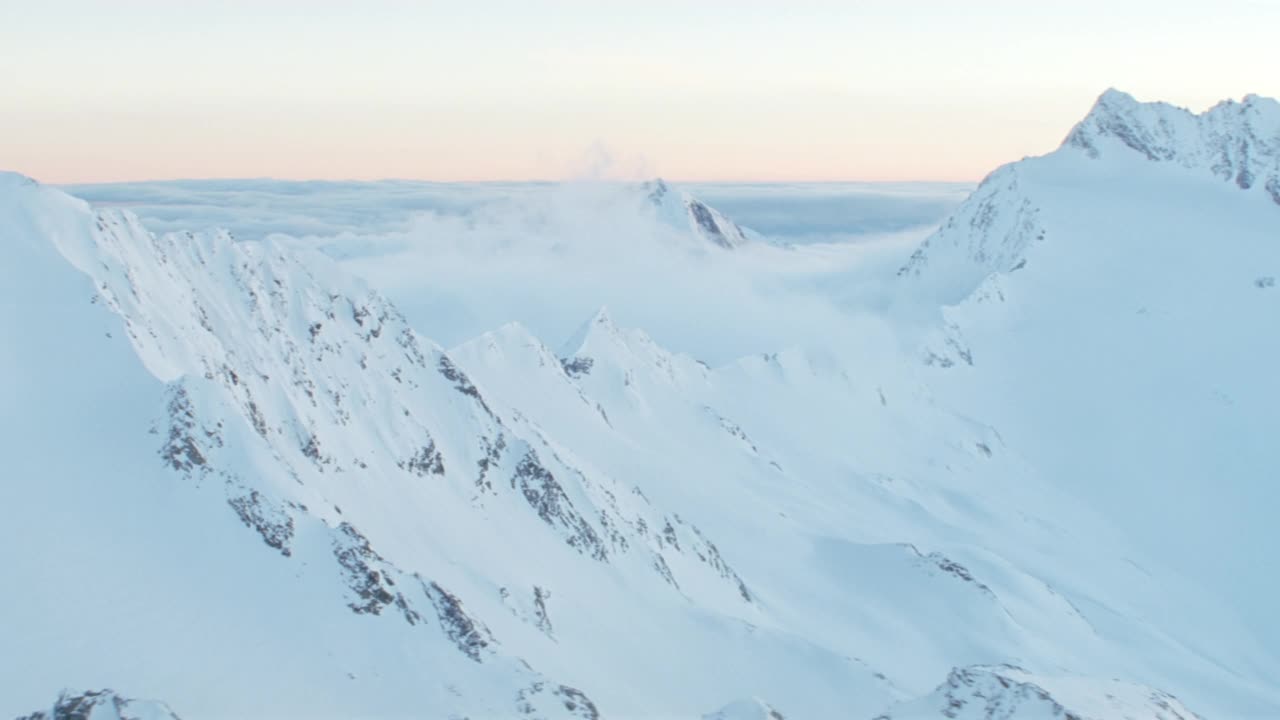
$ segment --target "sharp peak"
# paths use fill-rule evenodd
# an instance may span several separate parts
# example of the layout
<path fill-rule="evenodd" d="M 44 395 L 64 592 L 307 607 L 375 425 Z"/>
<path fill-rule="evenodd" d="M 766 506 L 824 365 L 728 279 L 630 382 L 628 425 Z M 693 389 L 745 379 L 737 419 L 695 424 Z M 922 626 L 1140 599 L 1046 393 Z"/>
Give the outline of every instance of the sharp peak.
<path fill-rule="evenodd" d="M 583 323 L 579 327 L 561 346 L 559 355 L 563 357 L 571 357 L 579 353 L 589 339 L 602 332 L 610 336 L 618 335 L 618 330 L 606 305 L 601 305 L 591 317 Z"/>
<path fill-rule="evenodd" d="M 601 305 L 593 315 L 589 322 L 596 325 L 603 325 L 613 329 L 617 329 L 614 323 L 610 312 L 607 305 Z"/>
<path fill-rule="evenodd" d="M 1164 101 L 1158 100 L 1147 101 L 1136 98 L 1133 94 L 1115 87 L 1108 87 L 1096 98 L 1089 114 L 1099 109 L 1109 109 L 1134 107 L 1165 108 L 1183 111 L 1194 115 L 1195 113 L 1187 108 Z"/>
<path fill-rule="evenodd" d="M 1247 95 L 1243 102 L 1225 100 L 1199 113 L 1165 102 L 1142 102 L 1125 92 L 1111 88 L 1101 94 L 1087 115 L 1071 129 L 1060 147 L 1083 150 L 1089 157 L 1097 158 L 1102 150 L 1099 140 L 1106 137 L 1115 140 L 1154 161 L 1179 161 L 1189 166 L 1202 163 L 1206 156 L 1234 157 L 1234 153 L 1223 145 L 1225 141 L 1254 143 L 1254 139 L 1280 135 L 1280 104 L 1257 95 Z M 1258 149 L 1266 156 L 1275 151 L 1264 145 Z M 1245 177 L 1241 187 L 1248 187 L 1253 183 Z M 1251 176 L 1258 168 L 1245 168 Z M 1216 174 L 1222 175 L 1218 168 L 1213 168 Z"/>
<path fill-rule="evenodd" d="M 1084 126 L 1101 121 L 1113 121 L 1119 118 L 1126 118 L 1137 112 L 1173 112 L 1190 116 L 1197 115 L 1189 109 L 1161 101 L 1141 101 L 1128 92 L 1110 86 L 1098 96 L 1087 113 L 1073 129 L 1073 134 Z"/>
<path fill-rule="evenodd" d="M 1095 106 L 1098 105 L 1116 103 L 1136 103 L 1140 102 L 1131 94 L 1115 87 L 1108 87 L 1100 94 L 1095 101 Z"/>

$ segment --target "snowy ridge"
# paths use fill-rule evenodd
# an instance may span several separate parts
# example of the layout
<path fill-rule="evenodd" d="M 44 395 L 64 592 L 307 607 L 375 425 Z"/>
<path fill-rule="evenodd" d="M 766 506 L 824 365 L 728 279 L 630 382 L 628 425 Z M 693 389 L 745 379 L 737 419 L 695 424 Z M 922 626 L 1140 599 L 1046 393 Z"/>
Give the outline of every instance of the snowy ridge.
<path fill-rule="evenodd" d="M 754 231 L 743 227 L 687 192 L 673 189 L 660 178 L 643 184 L 642 189 L 663 220 L 677 228 L 684 224 L 698 237 L 722 249 L 731 250 L 753 242 L 763 241 L 763 237 Z"/>
<path fill-rule="evenodd" d="M 716 554 L 689 563 L 682 556 L 700 548 L 697 529 L 652 510 L 648 502 L 606 480 L 604 487 L 567 464 L 537 429 L 506 426 L 495 416 L 478 389 L 442 350 L 418 338 L 391 306 L 369 291 L 341 277 L 318 255 L 304 263 L 279 244 L 238 243 L 225 234 L 153 236 L 125 212 L 94 212 L 23 180 L 18 219 L 43 204 L 67 206 L 55 219 L 71 227 L 52 236 L 66 256 L 95 278 L 95 302 L 118 314 L 139 357 L 156 377 L 168 382 L 165 416 L 154 428 L 158 464 L 204 492 L 224 495 L 226 512 L 258 536 L 267 549 L 307 566 L 319 561 L 343 588 L 327 601 L 358 616 L 386 616 L 411 626 L 436 626 L 440 644 L 475 662 L 501 661 L 517 679 L 510 707 L 533 713 L 542 697 L 578 693 L 500 659 L 502 644 L 467 605 L 480 592 L 493 607 L 510 602 L 518 577 L 469 584 L 437 561 L 430 575 L 420 560 L 458 556 L 501 526 L 515 542 L 497 542 L 512 567 L 530 566 L 520 554 L 568 553 L 602 569 L 624 562 L 660 585 L 715 588 L 750 603 L 744 584 Z M 424 529 L 408 511 L 395 518 L 381 508 L 391 501 L 403 508 L 450 507 L 451 523 Z M 540 610 L 535 622 L 549 635 L 546 588 L 533 584 L 524 591 Z M 547 700 L 574 715 L 591 704 L 584 697 L 575 703 Z M 437 580 L 438 572 L 456 577 L 447 587 Z M 691 582 L 701 573 L 714 580 Z"/>
<path fill-rule="evenodd" d="M 1135 158 L 1201 172 L 1280 205 L 1280 102 L 1252 94 L 1239 102 L 1227 100 L 1199 114 L 1164 103 L 1142 103 L 1120 90 L 1105 91 L 1085 118 L 1072 129 L 1057 152 L 1005 165 L 991 173 L 940 229 L 922 243 L 899 272 L 900 276 L 923 279 L 927 292 L 948 305 L 967 297 L 990 273 L 1009 273 L 1025 267 L 1030 247 L 1048 237 L 1041 206 L 1052 199 L 1056 189 L 1042 181 L 1058 182 L 1062 177 L 1081 173 L 1072 156 L 1076 153 L 1125 174 Z"/>
<path fill-rule="evenodd" d="M 1116 143 L 1153 161 L 1174 163 L 1186 168 L 1208 170 L 1216 177 L 1245 190 L 1262 188 L 1276 204 L 1280 206 L 1280 101 L 1255 95 L 1246 96 L 1242 101 L 1226 100 L 1199 114 L 1164 103 L 1140 103 L 1126 93 L 1111 89 L 1102 94 L 1089 114 L 1067 136 L 1063 146 L 1085 151 L 1089 157 L 1098 158 Z"/>
<path fill-rule="evenodd" d="M 1025 265 L 1025 254 L 1032 243 L 1045 240 L 1045 231 L 1040 222 L 1038 208 L 1033 197 L 1025 191 L 1020 181 L 1022 173 L 1019 164 L 1005 165 L 989 175 L 966 201 L 952 214 L 938 231 L 921 243 L 898 274 L 913 277 L 930 276 L 938 286 L 935 291 L 946 301 L 954 301 L 964 297 L 991 272 L 1013 272 Z"/>

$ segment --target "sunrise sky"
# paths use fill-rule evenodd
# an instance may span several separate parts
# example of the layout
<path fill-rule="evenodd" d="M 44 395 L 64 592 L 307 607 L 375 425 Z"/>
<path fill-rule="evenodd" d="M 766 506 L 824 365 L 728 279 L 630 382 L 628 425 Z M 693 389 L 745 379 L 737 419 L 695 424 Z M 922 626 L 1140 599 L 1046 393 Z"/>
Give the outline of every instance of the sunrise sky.
<path fill-rule="evenodd" d="M 0 0 L 0 165 L 54 183 L 195 177 L 412 178 L 439 180 L 557 179 L 597 174 L 630 178 L 658 175 L 678 180 L 976 180 L 1000 163 L 1052 149 L 1102 90 L 1113 85 L 1145 100 L 1162 99 L 1199 110 L 1220 99 L 1251 93 L 1280 96 L 1276 38 L 1280 30 L 1280 0 L 1019 2 L 996 0 L 962 2 L 629 0 L 303 1 Z"/>

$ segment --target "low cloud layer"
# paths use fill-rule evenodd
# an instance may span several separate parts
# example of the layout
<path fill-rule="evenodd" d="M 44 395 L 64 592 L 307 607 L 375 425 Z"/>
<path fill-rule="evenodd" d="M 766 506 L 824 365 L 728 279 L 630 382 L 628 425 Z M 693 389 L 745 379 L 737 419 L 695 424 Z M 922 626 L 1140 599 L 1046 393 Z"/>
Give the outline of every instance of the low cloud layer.
<path fill-rule="evenodd" d="M 885 329 L 882 316 L 893 291 L 893 269 L 963 195 L 967 186 L 944 184 L 854 184 L 708 185 L 683 187 L 742 224 L 760 230 L 780 243 L 725 251 L 701 240 L 683 223 L 659 216 L 637 185 L 611 182 L 540 184 L 452 184 L 409 182 L 295 182 L 261 181 L 192 181 L 71 187 L 67 190 L 98 204 L 129 207 L 155 231 L 227 227 L 242 239 L 279 238 L 319 248 L 392 298 L 421 331 L 447 347 L 510 321 L 520 321 L 554 347 L 601 306 L 608 306 L 620 324 L 644 328 L 663 344 L 716 364 L 747 354 L 801 347 L 817 352 L 878 354 L 900 339 Z"/>
<path fill-rule="evenodd" d="M 63 189 L 96 204 L 129 207 L 157 232 L 225 226 L 243 239 L 259 239 L 270 233 L 323 236 L 346 232 L 406 231 L 419 213 L 467 216 L 490 205 L 546 197 L 557 192 L 558 183 L 440 183 L 394 180 L 370 182 L 249 180 L 184 180 L 155 182 L 72 185 Z M 974 187 L 964 183 L 808 183 L 694 184 L 681 186 L 744 225 L 787 243 L 809 243 L 908 230 L 939 223 Z"/>

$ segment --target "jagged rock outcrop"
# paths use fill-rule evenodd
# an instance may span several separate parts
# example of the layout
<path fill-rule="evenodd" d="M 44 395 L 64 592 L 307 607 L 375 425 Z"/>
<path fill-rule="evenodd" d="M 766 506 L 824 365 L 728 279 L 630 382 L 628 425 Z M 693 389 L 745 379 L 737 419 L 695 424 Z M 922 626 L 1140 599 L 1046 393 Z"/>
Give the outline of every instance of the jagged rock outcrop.
<path fill-rule="evenodd" d="M 924 240 L 897 274 L 921 282 L 944 303 L 955 303 L 967 297 L 992 273 L 1014 273 L 1027 265 L 1028 251 L 1037 243 L 1052 239 L 1052 230 L 1045 225 L 1044 207 L 1055 191 L 1043 183 L 1061 175 L 1043 172 L 1046 163 L 1070 163 L 1074 155 L 1098 162 L 1120 162 L 1134 158 L 1203 173 L 1245 191 L 1258 193 L 1280 206 L 1280 101 L 1255 95 L 1224 101 L 1199 114 L 1163 102 L 1143 103 L 1113 88 L 1103 93 L 1085 118 L 1070 131 L 1058 150 L 1041 158 L 1030 158 L 1003 166 L 992 172 L 934 234 Z"/>
<path fill-rule="evenodd" d="M 180 720 L 179 716 L 161 702 L 145 700 L 128 699 L 109 689 L 77 693 L 65 690 L 49 709 L 37 711 L 29 715 L 21 716 L 15 720 Z"/>
<path fill-rule="evenodd" d="M 1033 718 L 1047 720 L 1203 720 L 1176 698 L 1159 690 L 1130 683 L 1037 675 L 1012 666 L 975 666 L 954 669 L 943 683 L 927 696 L 904 703 L 879 716 L 875 720 L 1017 720 Z"/>
<path fill-rule="evenodd" d="M 1086 118 L 1073 128 L 1063 143 L 1064 147 L 1081 150 L 1094 159 L 1122 147 L 1152 161 L 1173 163 L 1185 168 L 1205 171 L 1244 190 L 1262 188 L 1276 205 L 1280 205 L 1280 101 L 1250 94 L 1240 101 L 1226 100 L 1199 114 L 1165 103 L 1141 103 L 1126 93 L 1112 89 L 1102 94 Z"/>

